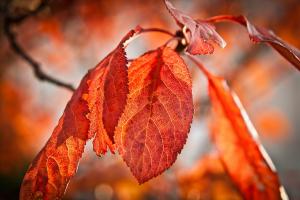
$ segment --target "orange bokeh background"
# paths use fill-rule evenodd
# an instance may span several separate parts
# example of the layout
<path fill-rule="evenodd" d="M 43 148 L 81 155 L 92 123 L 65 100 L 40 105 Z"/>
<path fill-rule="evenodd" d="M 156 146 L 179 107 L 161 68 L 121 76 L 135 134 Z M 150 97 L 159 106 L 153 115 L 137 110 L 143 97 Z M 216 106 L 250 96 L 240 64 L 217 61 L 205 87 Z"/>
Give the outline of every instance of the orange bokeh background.
<path fill-rule="evenodd" d="M 227 47 L 223 49 L 217 47 L 213 55 L 199 56 L 207 68 L 216 73 L 225 77 L 241 99 L 278 169 L 280 177 L 292 199 L 300 198 L 300 160 L 299 156 L 300 128 L 299 122 L 300 114 L 299 72 L 295 69 L 277 53 L 265 45 L 254 45 L 250 42 L 246 31 L 241 27 L 234 24 L 218 24 L 217 29 L 227 42 Z M 105 1 L 101 0 L 63 0 L 61 1 L 52 1 L 47 8 L 14 28 L 18 41 L 31 56 L 40 63 L 45 72 L 76 86 L 88 69 L 94 67 L 118 42 L 127 31 L 135 26 L 163 28 L 175 32 L 178 28 L 161 0 L 149 0 L 145 1 L 133 0 L 124 1 L 118 0 Z M 126 166 L 119 157 L 109 154 L 99 159 L 92 151 L 91 144 L 88 143 L 77 174 L 71 181 L 66 193 L 65 199 L 192 199 L 197 198 L 217 199 L 220 193 L 234 199 L 240 199 L 239 195 L 226 175 L 215 155 L 210 153 L 214 148 L 210 142 L 207 123 L 209 116 L 209 102 L 207 98 L 206 81 L 200 72 L 188 61 L 193 79 L 193 90 L 195 109 L 195 114 L 190 135 L 182 153 L 173 167 L 162 175 L 141 186 L 138 185 Z M 71 95 L 69 91 L 39 80 L 35 78 L 30 67 L 11 50 L 3 32 L 0 36 L 0 64 L 0 199 L 17 199 L 20 185 L 29 164 L 45 143 L 49 137 Z M 174 5 L 195 18 L 205 18 L 221 14 L 244 14 L 255 24 L 271 29 L 286 41 L 300 49 L 300 5 L 297 0 L 251 1 L 244 0 L 238 1 L 220 0 L 186 1 L 172 1 Z M 168 36 L 157 33 L 150 33 L 137 38 L 127 49 L 128 57 L 133 58 L 168 41 Z M 40 0 L 13 0 L 12 11 L 17 14 L 33 9 L 39 4 Z M 1 20 L 5 16 L 1 13 Z"/>

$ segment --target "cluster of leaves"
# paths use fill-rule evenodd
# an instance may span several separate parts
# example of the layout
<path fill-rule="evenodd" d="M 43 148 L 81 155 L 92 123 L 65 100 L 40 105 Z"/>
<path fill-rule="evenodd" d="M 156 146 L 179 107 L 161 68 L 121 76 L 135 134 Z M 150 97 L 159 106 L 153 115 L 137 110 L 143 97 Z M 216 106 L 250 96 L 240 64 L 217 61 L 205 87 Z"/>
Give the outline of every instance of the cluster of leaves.
<path fill-rule="evenodd" d="M 227 85 L 225 80 L 210 73 L 193 55 L 210 54 L 214 52 L 214 43 L 222 47 L 226 46 L 225 42 L 215 29 L 213 23 L 228 20 L 236 22 L 246 27 L 252 41 L 268 43 L 300 71 L 300 52 L 287 44 L 270 31 L 254 26 L 244 16 L 218 16 L 203 20 L 195 20 L 175 8 L 170 2 L 166 0 L 165 5 L 181 29 L 173 38 L 177 40 L 177 47 L 173 48 L 169 47 L 168 43 L 154 50 L 148 52 L 128 64 L 125 51 L 126 45 L 136 36 L 146 31 L 139 26 L 125 36 L 114 50 L 84 76 L 79 86 L 68 103 L 62 117 L 47 143 L 31 164 L 23 180 L 20 196 L 21 199 L 54 199 L 62 197 L 70 179 L 75 173 L 87 140 L 93 139 L 93 148 L 97 155 L 104 155 L 108 148 L 113 152 L 118 151 L 140 184 L 160 174 L 172 165 L 185 144 L 193 117 L 192 84 L 189 71 L 184 61 L 179 54 L 181 50 L 196 64 L 206 77 L 208 81 L 208 87 L 213 109 L 212 139 L 218 150 L 222 164 L 231 179 L 245 199 L 286 199 L 287 197 L 283 188 L 280 184 L 275 168 L 258 139 L 256 131 L 250 121 L 237 96 Z"/>

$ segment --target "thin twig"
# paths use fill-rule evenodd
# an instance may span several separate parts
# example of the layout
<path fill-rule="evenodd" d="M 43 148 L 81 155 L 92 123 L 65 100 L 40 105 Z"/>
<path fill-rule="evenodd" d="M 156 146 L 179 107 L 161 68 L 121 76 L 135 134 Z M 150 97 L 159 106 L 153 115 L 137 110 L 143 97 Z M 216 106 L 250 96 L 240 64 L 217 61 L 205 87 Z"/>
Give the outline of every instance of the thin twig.
<path fill-rule="evenodd" d="M 26 19 L 31 16 L 35 16 L 36 15 L 48 5 L 49 1 L 50 0 L 43 0 L 36 9 L 33 10 L 26 13 L 22 14 L 18 16 L 13 16 L 7 13 L 10 11 L 8 10 L 9 6 L 8 8 L 10 1 L 7 5 L 6 13 L 11 23 L 17 24 L 21 23 Z"/>
<path fill-rule="evenodd" d="M 48 82 L 58 86 L 63 87 L 71 91 L 74 91 L 75 89 L 71 84 L 63 82 L 64 81 L 58 80 L 58 79 L 46 74 L 41 68 L 41 65 L 36 61 L 28 54 L 26 52 L 20 45 L 17 41 L 16 36 L 16 35 L 12 30 L 12 26 L 16 24 L 19 24 L 29 17 L 35 15 L 44 8 L 47 4 L 48 0 L 45 0 L 34 10 L 25 14 L 18 16 L 14 17 L 10 16 L 9 11 L 9 2 L 6 6 L 5 12 L 4 27 L 4 33 L 8 40 L 11 47 L 13 51 L 29 64 L 33 70 L 35 75 L 39 80 Z"/>
<path fill-rule="evenodd" d="M 172 33 L 164 29 L 156 28 L 141 28 L 140 33 L 153 32 L 157 32 L 164 33 L 173 37 L 175 37 L 175 34 Z"/>

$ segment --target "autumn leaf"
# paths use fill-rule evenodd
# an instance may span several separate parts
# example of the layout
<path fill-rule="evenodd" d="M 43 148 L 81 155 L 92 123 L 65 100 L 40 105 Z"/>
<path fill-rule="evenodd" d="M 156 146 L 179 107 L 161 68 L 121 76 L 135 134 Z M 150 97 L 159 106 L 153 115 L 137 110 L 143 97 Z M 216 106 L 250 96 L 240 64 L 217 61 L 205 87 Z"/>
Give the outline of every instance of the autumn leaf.
<path fill-rule="evenodd" d="M 79 160 L 83 152 L 86 141 L 88 138 L 89 121 L 85 116 L 89 111 L 86 102 L 82 99 L 82 95 L 87 91 L 87 83 L 88 76 L 85 76 L 80 85 L 73 95 L 66 107 L 65 111 L 58 124 L 47 143 L 34 160 L 30 166 L 23 180 L 20 193 L 20 199 L 55 199 L 61 197 L 64 193 L 66 187 L 71 177 L 75 174 Z"/>
<path fill-rule="evenodd" d="M 173 164 L 186 141 L 193 115 L 193 107 L 190 75 L 186 65 L 180 56 L 172 49 L 165 47 L 147 53 L 132 62 L 129 68 L 129 92 L 127 104 L 116 129 L 115 140 L 118 150 L 140 184 L 158 175 L 168 168 Z"/>
<path fill-rule="evenodd" d="M 82 155 L 86 141 L 95 135 L 94 146 L 96 153 L 105 153 L 107 144 L 110 148 L 112 144 L 110 137 L 113 130 L 112 126 L 116 124 L 119 116 L 126 102 L 127 86 L 127 74 L 125 53 L 123 43 L 135 34 L 139 30 L 131 30 L 123 39 L 116 49 L 111 53 L 83 78 L 78 88 L 74 93 L 67 105 L 63 115 L 47 143 L 34 160 L 28 170 L 23 180 L 20 195 L 20 199 L 54 199 L 61 198 L 71 177 L 76 173 L 78 162 Z M 106 121 L 102 119 L 106 117 L 111 117 L 111 121 Z M 106 94 L 109 89 L 112 94 Z M 104 108 L 110 103 L 110 108 Z M 113 96 L 118 92 L 119 96 Z M 114 80 L 114 78 L 119 78 L 119 80 Z M 114 91 L 111 91 L 113 87 Z"/>
<path fill-rule="evenodd" d="M 220 35 L 215 31 L 215 26 L 210 23 L 202 21 L 197 21 L 193 19 L 189 16 L 178 10 L 167 0 L 165 0 L 165 3 L 167 8 L 174 18 L 179 26 L 182 28 L 186 27 L 189 32 L 188 33 L 188 41 L 187 52 L 194 55 L 199 54 L 211 54 L 214 52 L 214 48 L 213 43 L 217 44 L 218 45 L 223 48 L 226 46 L 226 43 Z"/>
<path fill-rule="evenodd" d="M 114 151 L 114 138 L 113 140 L 115 126 L 116 126 L 125 106 L 128 92 L 128 79 L 126 54 L 123 46 L 124 42 L 139 30 L 135 30 L 128 33 L 120 43 L 118 47 L 97 65 L 95 69 L 91 73 L 92 79 L 88 83 L 89 85 L 88 94 L 86 98 L 89 107 L 90 113 L 88 116 L 90 123 L 89 135 L 96 135 L 93 142 L 94 150 L 97 155 L 105 154 L 108 146 L 113 153 Z"/>
<path fill-rule="evenodd" d="M 236 96 L 229 90 L 224 80 L 216 77 L 211 77 L 209 81 L 209 91 L 215 116 L 212 128 L 213 139 L 218 149 L 221 153 L 221 157 L 230 175 L 239 188 L 246 199 L 280 199 L 280 184 L 275 169 L 258 140 L 255 130 L 252 126 L 246 123 L 250 123 L 249 119 L 245 116 L 245 111 L 241 108 L 240 103 Z"/>
<path fill-rule="evenodd" d="M 240 103 L 237 97 L 232 91 L 230 91 L 225 81 L 221 78 L 211 76 L 209 79 L 209 91 L 215 116 L 215 121 L 212 127 L 213 138 L 216 145 L 221 154 L 222 159 L 230 175 L 242 192 L 246 199 L 281 199 L 280 183 L 273 164 L 258 140 L 256 132 Z"/>
<path fill-rule="evenodd" d="M 274 166 L 260 142 L 256 131 L 239 100 L 235 93 L 229 89 L 226 82 L 223 78 L 217 77 L 208 72 L 195 58 L 191 57 L 192 60 L 196 62 L 207 78 L 209 83 L 208 88 L 212 104 L 213 110 L 212 135 L 213 141 L 217 148 L 223 163 L 228 173 L 243 195 L 245 199 L 253 200 L 266 199 L 274 200 L 279 199 L 286 199 L 286 195 L 283 188 L 280 184 L 279 179 Z"/>
<path fill-rule="evenodd" d="M 273 32 L 270 30 L 266 30 L 268 29 L 258 27 L 250 23 L 248 19 L 244 16 L 243 16 L 222 15 L 218 16 L 217 16 L 207 19 L 206 22 L 210 22 L 231 21 L 236 22 L 246 27 L 249 34 L 250 39 L 254 42 L 265 42 L 269 44 L 271 46 L 278 52 L 287 60 L 292 64 L 299 70 L 300 70 L 300 51 L 296 48 L 288 44 L 279 37 Z"/>

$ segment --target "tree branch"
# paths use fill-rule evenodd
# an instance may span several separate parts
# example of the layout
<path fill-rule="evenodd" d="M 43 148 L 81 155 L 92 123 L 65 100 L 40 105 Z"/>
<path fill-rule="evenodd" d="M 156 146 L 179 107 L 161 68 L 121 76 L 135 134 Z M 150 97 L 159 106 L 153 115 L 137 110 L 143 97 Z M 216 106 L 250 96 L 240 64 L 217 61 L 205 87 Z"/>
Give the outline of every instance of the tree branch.
<path fill-rule="evenodd" d="M 57 86 L 66 88 L 67 89 L 74 92 L 75 88 L 70 84 L 64 82 L 47 74 L 41 69 L 41 65 L 36 61 L 28 54 L 26 52 L 20 45 L 17 41 L 16 36 L 16 34 L 12 31 L 12 27 L 13 25 L 22 23 L 24 20 L 31 16 L 33 16 L 43 9 L 44 9 L 48 2 L 48 0 L 45 0 L 41 2 L 41 3 L 36 9 L 23 15 L 17 16 L 12 17 L 9 13 L 9 3 L 7 3 L 5 7 L 4 29 L 4 33 L 8 40 L 11 47 L 13 51 L 31 66 L 35 75 L 39 80 L 48 82 Z"/>

